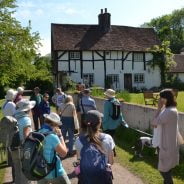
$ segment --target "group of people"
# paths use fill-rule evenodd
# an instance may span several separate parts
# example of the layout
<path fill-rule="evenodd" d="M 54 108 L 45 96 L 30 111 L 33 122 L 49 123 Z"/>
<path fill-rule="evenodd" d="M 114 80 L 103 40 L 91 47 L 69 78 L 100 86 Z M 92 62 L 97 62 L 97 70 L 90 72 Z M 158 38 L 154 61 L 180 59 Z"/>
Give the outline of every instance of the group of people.
<path fill-rule="evenodd" d="M 81 84 L 77 84 L 77 90 L 73 97 L 71 95 L 67 95 L 59 88 L 56 89 L 56 94 L 51 98 L 56 107 L 56 112 L 51 112 L 49 101 L 49 95 L 46 93 L 42 96 L 38 87 L 34 88 L 34 93 L 29 100 L 23 99 L 22 95 L 23 91 L 23 88 L 17 88 L 18 93 L 11 89 L 7 91 L 6 100 L 2 108 L 4 116 L 13 116 L 18 120 L 19 133 L 22 144 L 32 130 L 31 111 L 35 128 L 38 132 L 54 132 L 45 137 L 44 150 L 43 154 L 49 164 L 53 159 L 55 152 L 57 153 L 57 160 L 55 168 L 44 178 L 38 181 L 38 183 L 52 183 L 69 184 L 71 183 L 62 164 L 62 157 L 77 155 L 77 160 L 81 161 L 80 173 L 78 176 L 79 180 L 79 184 L 83 184 L 102 183 L 102 178 L 97 175 L 91 176 L 93 175 L 87 176 L 88 171 L 81 167 L 84 166 L 84 160 L 89 163 L 89 157 L 86 157 L 86 153 L 90 155 L 89 151 L 84 153 L 84 146 L 91 144 L 101 153 L 100 155 L 105 158 L 105 162 L 110 170 L 116 153 L 115 150 L 114 136 L 116 130 L 120 125 L 125 123 L 123 116 L 120 109 L 120 104 L 116 96 L 116 92 L 112 89 L 107 89 L 104 94 L 106 98 L 103 108 L 103 114 L 98 111 L 95 101 L 90 95 L 90 89 L 85 89 L 85 85 Z M 179 151 L 177 139 L 178 123 L 178 112 L 177 112 L 175 99 L 171 89 L 160 91 L 160 98 L 157 112 L 152 124 L 154 128 L 158 128 L 160 125 L 160 133 L 158 141 L 159 153 L 159 161 L 158 168 L 164 179 L 164 184 L 173 184 L 171 170 L 179 163 Z M 21 147 L 19 149 L 11 151 L 11 154 L 14 165 L 15 175 L 15 184 L 25 184 L 31 182 L 26 179 L 21 170 Z M 68 145 L 65 144 L 67 133 L 69 141 Z M 79 133 L 76 139 L 75 137 L 75 129 Z M 73 150 L 75 144 L 76 151 Z"/>

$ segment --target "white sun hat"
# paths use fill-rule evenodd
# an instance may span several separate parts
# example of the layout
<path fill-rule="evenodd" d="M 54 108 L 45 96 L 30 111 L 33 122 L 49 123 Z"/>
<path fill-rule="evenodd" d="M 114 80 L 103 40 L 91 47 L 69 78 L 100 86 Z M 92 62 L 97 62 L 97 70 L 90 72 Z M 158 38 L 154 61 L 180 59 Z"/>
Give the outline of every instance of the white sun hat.
<path fill-rule="evenodd" d="M 117 93 L 112 89 L 107 89 L 104 94 L 105 95 L 108 97 L 113 98 L 115 97 L 115 93 Z"/>
<path fill-rule="evenodd" d="M 53 112 L 49 113 L 51 114 L 44 114 L 43 116 L 47 119 L 59 125 L 62 125 L 62 123 L 61 123 L 59 115 Z"/>
<path fill-rule="evenodd" d="M 25 111 L 27 111 L 33 108 L 34 108 L 35 104 L 36 106 L 36 101 L 31 101 L 27 99 L 24 99 L 20 101 L 16 104 L 16 108 L 18 112 Z"/>
<path fill-rule="evenodd" d="M 19 92 L 23 92 L 24 90 L 24 88 L 22 87 L 18 87 L 17 90 Z"/>
<path fill-rule="evenodd" d="M 8 100 L 14 100 L 15 97 L 17 93 L 15 90 L 11 89 L 9 89 L 6 94 L 5 99 Z"/>

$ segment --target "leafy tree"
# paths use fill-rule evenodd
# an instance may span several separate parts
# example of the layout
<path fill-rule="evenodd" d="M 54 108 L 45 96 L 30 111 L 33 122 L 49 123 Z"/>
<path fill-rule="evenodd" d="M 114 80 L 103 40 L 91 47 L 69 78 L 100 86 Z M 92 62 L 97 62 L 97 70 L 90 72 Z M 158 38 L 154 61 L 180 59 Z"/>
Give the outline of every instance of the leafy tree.
<path fill-rule="evenodd" d="M 155 30 L 158 36 L 161 41 L 170 41 L 170 47 L 173 53 L 180 53 L 181 48 L 184 47 L 184 8 L 181 9 L 173 11 L 171 14 L 161 16 L 161 17 L 156 18 L 152 19 L 149 23 L 145 23 L 141 26 L 144 27 L 153 27 Z"/>
<path fill-rule="evenodd" d="M 176 65 L 175 61 L 173 59 L 173 55 L 170 48 L 169 49 L 170 43 L 169 41 L 163 41 L 161 45 L 156 45 L 154 46 L 150 49 L 148 50 L 151 51 L 153 54 L 153 59 L 151 63 L 151 65 L 153 68 L 156 64 L 160 69 L 161 83 L 162 87 L 164 87 L 166 82 L 167 74 L 167 73 L 170 69 Z"/>
<path fill-rule="evenodd" d="M 31 79 L 36 71 L 35 67 L 32 63 L 36 55 L 37 50 L 40 45 L 40 38 L 38 32 L 31 33 L 31 27 L 30 25 L 26 27 L 22 27 L 19 21 L 18 21 L 12 16 L 15 11 L 15 0 L 0 0 L 0 57 L 0 86 L 7 86 L 16 87 L 21 84 L 26 83 L 27 80 Z"/>

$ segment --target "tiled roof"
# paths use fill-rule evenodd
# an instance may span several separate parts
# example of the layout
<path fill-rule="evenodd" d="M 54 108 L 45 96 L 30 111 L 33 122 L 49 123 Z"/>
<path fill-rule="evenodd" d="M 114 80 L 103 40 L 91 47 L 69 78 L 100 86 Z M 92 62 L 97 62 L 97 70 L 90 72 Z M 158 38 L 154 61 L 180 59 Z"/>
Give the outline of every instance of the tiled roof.
<path fill-rule="evenodd" d="M 111 26 L 110 32 L 104 33 L 100 30 L 98 25 L 90 25 L 58 24 L 51 24 L 52 47 L 53 50 L 112 50 L 135 51 L 145 51 L 152 46 L 160 43 L 156 35 L 156 34 L 152 28 L 139 28 L 123 26 Z"/>
<path fill-rule="evenodd" d="M 174 58 L 174 60 L 176 63 L 176 67 L 171 68 L 170 73 L 184 73 L 184 55 L 182 54 L 175 54 L 173 60 Z"/>

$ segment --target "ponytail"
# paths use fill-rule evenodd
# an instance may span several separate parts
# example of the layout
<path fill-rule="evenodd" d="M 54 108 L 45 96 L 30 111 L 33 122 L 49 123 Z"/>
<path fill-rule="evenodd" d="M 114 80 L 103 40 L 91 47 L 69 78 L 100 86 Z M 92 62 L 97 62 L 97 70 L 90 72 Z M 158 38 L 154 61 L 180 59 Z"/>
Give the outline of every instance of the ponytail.
<path fill-rule="evenodd" d="M 99 130 L 98 126 L 87 126 L 87 132 L 89 140 L 89 142 L 95 144 L 100 151 L 103 151 L 102 144 L 102 140 L 100 140 L 99 134 Z"/>

